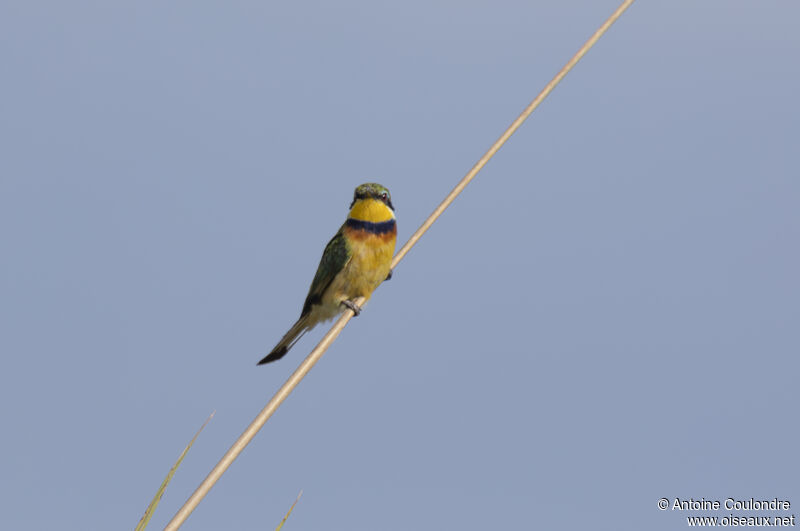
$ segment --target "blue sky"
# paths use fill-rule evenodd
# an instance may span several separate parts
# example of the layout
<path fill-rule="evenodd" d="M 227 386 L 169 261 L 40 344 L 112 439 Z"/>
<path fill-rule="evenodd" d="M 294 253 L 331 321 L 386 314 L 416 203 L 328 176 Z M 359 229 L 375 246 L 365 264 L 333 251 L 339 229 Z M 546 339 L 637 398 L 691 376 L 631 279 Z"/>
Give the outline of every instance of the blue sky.
<path fill-rule="evenodd" d="M 274 529 L 300 489 L 305 490 L 286 530 L 525 529 L 682 529 L 687 513 L 657 510 L 658 498 L 786 498 L 799 507 L 797 414 L 800 337 L 800 214 L 797 2 L 710 1 L 637 2 L 542 105 L 409 255 L 188 520 L 185 529 Z M 296 319 L 324 245 L 344 220 L 354 186 L 376 180 L 391 189 L 402 243 L 511 121 L 618 4 L 615 0 L 569 2 L 306 2 L 5 2 L 0 9 L 0 146 L 0 332 L 3 421 L 0 528 L 13 529 L 131 529 L 185 443 L 213 409 L 217 412 L 168 489 L 150 528 L 162 527 L 325 331 L 318 327 L 277 364 L 254 366 Z"/>

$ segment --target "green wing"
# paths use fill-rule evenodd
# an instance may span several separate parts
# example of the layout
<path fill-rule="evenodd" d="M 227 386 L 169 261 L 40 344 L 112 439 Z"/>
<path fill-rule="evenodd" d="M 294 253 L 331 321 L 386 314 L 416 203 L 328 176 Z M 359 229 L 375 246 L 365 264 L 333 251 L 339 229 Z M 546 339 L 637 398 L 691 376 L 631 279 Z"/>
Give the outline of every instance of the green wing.
<path fill-rule="evenodd" d="M 329 242 L 324 251 L 317 271 L 313 280 L 302 310 L 301 316 L 305 316 L 311 311 L 312 305 L 320 303 L 324 293 L 338 273 L 342 271 L 349 260 L 351 256 L 349 247 L 343 233 L 344 225 Z"/>

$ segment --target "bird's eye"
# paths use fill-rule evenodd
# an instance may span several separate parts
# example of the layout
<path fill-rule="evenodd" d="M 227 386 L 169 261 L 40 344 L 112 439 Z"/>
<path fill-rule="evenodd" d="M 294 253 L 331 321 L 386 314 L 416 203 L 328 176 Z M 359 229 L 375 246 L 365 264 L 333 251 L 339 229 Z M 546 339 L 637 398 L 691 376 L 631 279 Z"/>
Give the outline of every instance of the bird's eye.
<path fill-rule="evenodd" d="M 387 198 L 387 193 L 385 192 L 384 191 L 381 195 L 381 199 L 384 200 L 388 199 Z"/>

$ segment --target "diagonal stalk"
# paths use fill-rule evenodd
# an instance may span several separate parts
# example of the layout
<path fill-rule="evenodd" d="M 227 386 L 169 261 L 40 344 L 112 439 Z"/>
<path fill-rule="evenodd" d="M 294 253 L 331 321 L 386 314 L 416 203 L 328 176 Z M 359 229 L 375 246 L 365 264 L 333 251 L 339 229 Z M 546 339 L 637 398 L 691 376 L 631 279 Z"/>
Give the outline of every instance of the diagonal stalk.
<path fill-rule="evenodd" d="M 353 316 L 353 311 L 347 308 L 322 339 L 235 442 L 167 525 L 164 531 L 173 531 L 178 529 L 240 453 L 321 357 Z M 392 269 L 399 263 L 420 238 L 510 137 L 577 63 L 635 0 L 624 0 L 621 4 L 523 111 L 462 179 L 409 239 L 394 257 L 391 265 Z M 353 301 L 360 307 L 364 302 L 363 297 Z"/>

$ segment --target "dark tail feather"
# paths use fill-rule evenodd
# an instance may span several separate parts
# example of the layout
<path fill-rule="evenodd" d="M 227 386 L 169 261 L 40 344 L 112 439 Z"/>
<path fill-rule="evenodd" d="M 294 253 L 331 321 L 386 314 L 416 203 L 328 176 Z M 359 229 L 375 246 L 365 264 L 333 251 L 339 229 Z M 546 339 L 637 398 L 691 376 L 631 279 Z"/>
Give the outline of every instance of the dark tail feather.
<path fill-rule="evenodd" d="M 302 336 L 307 329 L 308 315 L 303 315 L 298 320 L 290 329 L 268 355 L 258 362 L 258 366 L 275 361 L 283 357 Z"/>

